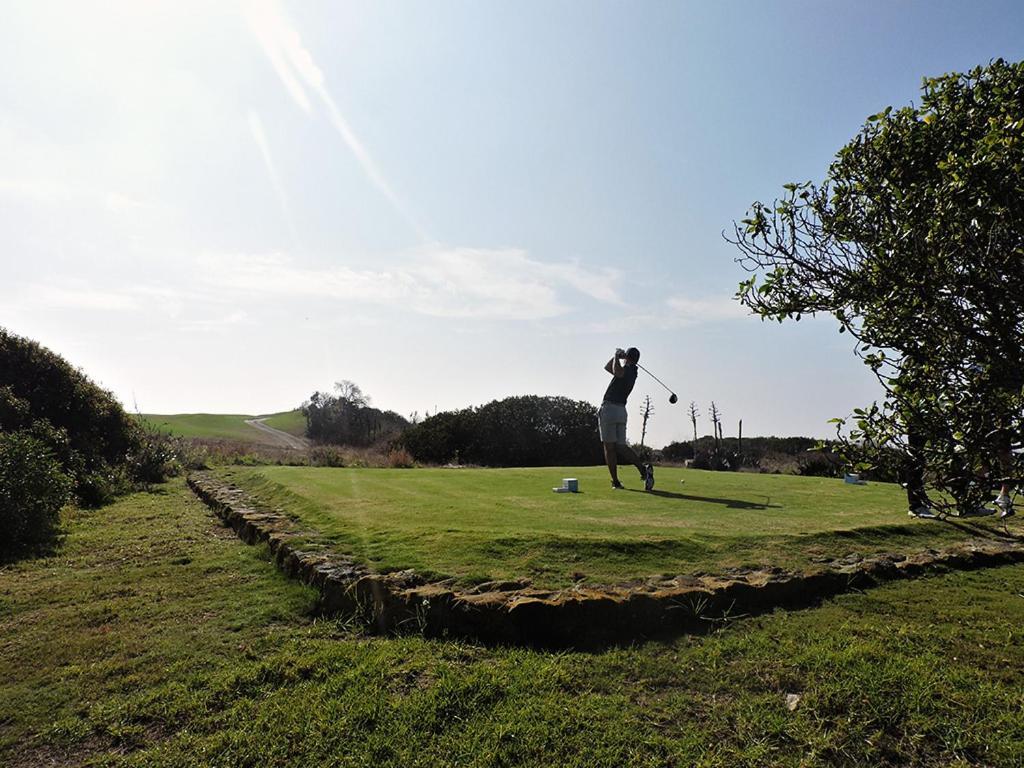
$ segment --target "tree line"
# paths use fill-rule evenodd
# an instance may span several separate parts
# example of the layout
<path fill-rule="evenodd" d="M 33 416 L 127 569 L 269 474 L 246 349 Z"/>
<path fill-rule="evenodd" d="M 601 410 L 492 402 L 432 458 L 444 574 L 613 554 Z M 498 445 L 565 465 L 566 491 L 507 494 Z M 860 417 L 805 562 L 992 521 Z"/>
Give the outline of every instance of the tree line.
<path fill-rule="evenodd" d="M 315 442 L 360 447 L 364 447 L 393 440 L 409 427 L 410 422 L 394 411 L 384 411 L 370 406 L 370 399 L 355 382 L 344 380 L 335 384 L 334 392 L 314 392 L 308 400 L 302 404 L 301 409 L 306 419 L 306 435 Z"/>
<path fill-rule="evenodd" d="M 597 427 L 597 409 L 589 403 L 562 397 L 536 396 L 516 396 L 494 401 L 479 407 L 438 413 L 412 426 L 401 436 L 400 443 L 417 461 L 436 464 L 457 463 L 487 466 L 544 466 L 559 465 L 576 466 L 600 464 L 603 458 Z"/>

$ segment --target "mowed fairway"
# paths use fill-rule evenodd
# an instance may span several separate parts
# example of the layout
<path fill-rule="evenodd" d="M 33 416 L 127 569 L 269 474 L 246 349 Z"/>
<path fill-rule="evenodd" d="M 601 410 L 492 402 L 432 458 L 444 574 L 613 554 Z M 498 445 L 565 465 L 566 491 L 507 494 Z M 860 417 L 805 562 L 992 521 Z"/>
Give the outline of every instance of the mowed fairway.
<path fill-rule="evenodd" d="M 885 551 L 903 552 L 991 532 L 991 523 L 958 524 L 907 519 L 903 491 L 893 484 L 848 485 L 837 479 L 660 469 L 655 492 L 644 493 L 632 467 L 622 473 L 629 490 L 612 491 L 604 467 L 507 469 L 422 469 L 408 470 L 264 467 L 225 469 L 222 474 L 268 505 L 283 508 L 336 547 L 382 572 L 411 568 L 430 576 L 458 578 L 463 585 L 497 579 L 529 578 L 536 586 L 561 587 L 583 579 L 590 584 L 620 583 L 638 578 L 745 567 L 804 568 L 815 560 Z M 579 478 L 582 494 L 555 494 L 551 489 L 568 476 Z"/>
<path fill-rule="evenodd" d="M 300 437 L 304 435 L 305 427 L 305 418 L 299 410 L 276 413 L 266 417 L 237 414 L 178 414 L 170 415 L 144 414 L 140 417 L 148 427 L 180 437 L 214 440 L 228 440 L 246 443 L 262 443 L 273 442 L 268 440 L 266 434 L 246 423 L 247 419 L 264 418 L 267 425 Z"/>

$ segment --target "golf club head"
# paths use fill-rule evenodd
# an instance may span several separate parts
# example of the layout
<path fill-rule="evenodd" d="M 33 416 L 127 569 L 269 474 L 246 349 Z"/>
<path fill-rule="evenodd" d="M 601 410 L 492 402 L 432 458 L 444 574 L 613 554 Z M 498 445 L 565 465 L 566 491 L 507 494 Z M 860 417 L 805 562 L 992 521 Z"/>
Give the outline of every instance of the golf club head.
<path fill-rule="evenodd" d="M 678 401 L 678 397 L 675 393 L 671 393 L 669 399 L 670 404 L 674 404 Z"/>

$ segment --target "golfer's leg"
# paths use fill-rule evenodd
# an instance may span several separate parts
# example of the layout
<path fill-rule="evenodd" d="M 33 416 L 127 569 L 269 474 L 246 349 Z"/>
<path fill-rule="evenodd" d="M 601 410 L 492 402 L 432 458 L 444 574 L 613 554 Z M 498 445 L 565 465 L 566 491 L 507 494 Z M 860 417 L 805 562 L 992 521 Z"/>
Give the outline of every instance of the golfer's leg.
<path fill-rule="evenodd" d="M 618 482 L 617 471 L 617 465 L 616 444 L 613 442 L 603 442 L 604 454 L 611 478 L 612 482 Z"/>
<path fill-rule="evenodd" d="M 601 440 L 606 463 L 613 483 L 618 483 L 617 472 L 617 459 L 614 442 L 616 434 L 615 426 L 611 418 L 606 404 L 602 404 L 598 412 L 599 436 Z"/>
<path fill-rule="evenodd" d="M 619 455 L 623 463 L 630 463 L 634 465 L 643 477 L 644 472 L 644 466 L 635 452 L 627 442 L 616 443 Z"/>

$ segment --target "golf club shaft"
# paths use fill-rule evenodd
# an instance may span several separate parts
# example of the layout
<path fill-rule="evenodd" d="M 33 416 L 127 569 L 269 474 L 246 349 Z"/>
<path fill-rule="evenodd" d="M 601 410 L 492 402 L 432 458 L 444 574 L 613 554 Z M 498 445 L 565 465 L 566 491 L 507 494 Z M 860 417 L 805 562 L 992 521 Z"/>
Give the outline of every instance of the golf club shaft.
<path fill-rule="evenodd" d="M 672 390 L 653 374 L 647 369 L 643 366 L 638 363 L 637 362 L 637 366 L 643 370 L 649 375 L 671 394 L 674 394 Z"/>

